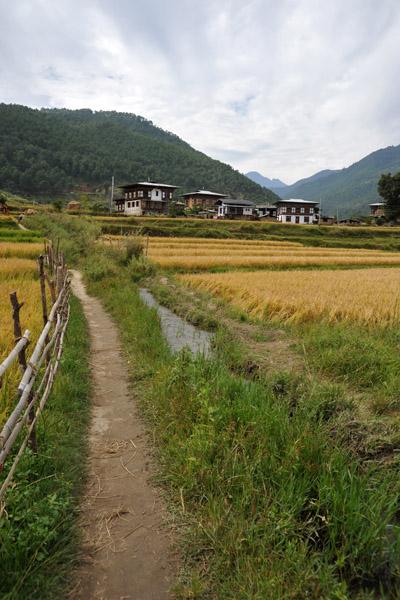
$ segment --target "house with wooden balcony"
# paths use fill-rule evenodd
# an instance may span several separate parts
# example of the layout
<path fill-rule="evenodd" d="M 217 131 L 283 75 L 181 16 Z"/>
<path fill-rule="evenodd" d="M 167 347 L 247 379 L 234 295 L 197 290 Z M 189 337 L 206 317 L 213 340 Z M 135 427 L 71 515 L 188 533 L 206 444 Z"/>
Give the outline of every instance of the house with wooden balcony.
<path fill-rule="evenodd" d="M 123 204 L 120 199 L 116 199 L 116 212 L 122 212 L 128 216 L 159 215 L 166 215 L 168 210 L 169 203 L 171 202 L 173 192 L 180 187 L 169 184 L 147 182 L 138 182 L 119 187 L 124 191 Z"/>
<path fill-rule="evenodd" d="M 228 195 L 214 192 L 202 189 L 194 192 L 192 192 L 180 195 L 184 199 L 185 205 L 185 210 L 194 208 L 209 209 L 213 208 L 217 200 L 228 197 Z"/>
<path fill-rule="evenodd" d="M 253 215 L 253 211 L 255 211 L 254 205 L 251 201 L 245 200 L 241 200 L 226 198 L 217 200 L 215 204 L 217 207 L 217 218 L 224 219 L 245 219 L 249 220 Z"/>
<path fill-rule="evenodd" d="M 298 199 L 289 199 L 287 200 L 279 200 L 274 203 L 277 209 L 277 221 L 283 223 L 308 224 L 318 224 L 319 208 L 319 202 L 309 201 Z"/>

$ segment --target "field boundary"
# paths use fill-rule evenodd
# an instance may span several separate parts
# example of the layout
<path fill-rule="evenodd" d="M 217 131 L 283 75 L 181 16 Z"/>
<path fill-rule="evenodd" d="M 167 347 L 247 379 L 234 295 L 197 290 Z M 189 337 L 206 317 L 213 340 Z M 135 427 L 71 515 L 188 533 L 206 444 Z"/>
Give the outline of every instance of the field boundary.
<path fill-rule="evenodd" d="M 28 330 L 22 335 L 19 312 L 24 303 L 19 302 L 15 291 L 10 294 L 14 327 L 15 346 L 0 366 L 0 387 L 2 377 L 18 357 L 19 365 L 22 376 L 17 390 L 18 400 L 16 405 L 0 433 L 0 475 L 4 469 L 5 462 L 25 425 L 25 436 L 15 457 L 0 490 L 0 502 L 2 499 L 28 443 L 36 455 L 37 451 L 35 428 L 52 388 L 59 366 L 64 343 L 64 339 L 70 316 L 70 283 L 64 255 L 51 243 L 45 245 L 45 252 L 37 261 L 41 291 L 43 323 L 43 328 L 28 363 L 25 354 L 26 348 L 30 342 L 30 331 Z M 51 309 L 48 316 L 46 294 L 46 282 L 47 282 L 51 298 Z M 1 504 L 0 515 L 4 509 L 4 503 Z"/>

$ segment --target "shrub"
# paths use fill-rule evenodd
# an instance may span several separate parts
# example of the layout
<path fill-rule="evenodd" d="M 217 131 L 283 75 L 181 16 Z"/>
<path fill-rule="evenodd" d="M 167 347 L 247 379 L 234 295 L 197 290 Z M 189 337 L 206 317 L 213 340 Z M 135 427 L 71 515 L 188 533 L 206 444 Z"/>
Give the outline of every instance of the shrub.
<path fill-rule="evenodd" d="M 134 282 L 137 282 L 148 277 L 153 276 L 156 272 L 156 266 L 153 262 L 146 258 L 142 256 L 138 258 L 133 257 L 130 261 L 127 266 L 127 270 L 129 275 Z"/>

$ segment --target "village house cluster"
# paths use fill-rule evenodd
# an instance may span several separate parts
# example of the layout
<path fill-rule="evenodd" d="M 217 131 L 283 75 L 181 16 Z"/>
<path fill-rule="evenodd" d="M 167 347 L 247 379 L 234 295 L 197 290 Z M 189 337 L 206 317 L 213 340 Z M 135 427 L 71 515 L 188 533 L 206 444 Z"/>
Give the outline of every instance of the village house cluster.
<path fill-rule="evenodd" d="M 203 189 L 181 195 L 182 201 L 175 203 L 186 210 L 197 209 L 197 215 L 204 218 L 223 219 L 258 219 L 283 223 L 306 224 L 332 224 L 336 221 L 334 216 L 323 216 L 320 212 L 319 202 L 300 199 L 278 200 L 271 205 L 262 205 L 256 206 L 249 200 L 229 198 L 226 194 L 219 193 Z M 181 188 L 168 184 L 149 182 L 137 182 L 119 187 L 123 192 L 123 196 L 113 199 L 115 203 L 115 212 L 129 216 L 159 215 L 167 215 L 174 191 Z M 371 208 L 371 215 L 376 216 L 382 209 L 382 204 L 374 204 Z"/>

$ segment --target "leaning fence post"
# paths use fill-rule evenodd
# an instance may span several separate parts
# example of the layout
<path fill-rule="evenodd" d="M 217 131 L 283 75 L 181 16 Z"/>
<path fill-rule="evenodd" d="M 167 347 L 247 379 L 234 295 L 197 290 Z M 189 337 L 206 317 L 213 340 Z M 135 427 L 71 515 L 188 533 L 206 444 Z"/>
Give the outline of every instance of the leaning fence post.
<path fill-rule="evenodd" d="M 22 332 L 20 322 L 20 318 L 19 314 L 20 310 L 24 304 L 24 302 L 20 303 L 18 302 L 16 290 L 10 294 L 10 299 L 12 307 L 12 314 L 14 326 L 14 333 L 15 343 L 18 343 L 22 336 Z M 20 371 L 24 373 L 27 367 L 25 351 L 24 347 L 18 355 Z M 30 435 L 29 442 L 30 446 L 35 454 L 37 453 L 36 434 L 35 426 Z M 32 422 L 34 418 L 34 410 L 33 406 L 29 413 L 28 419 L 28 423 Z M 28 406 L 31 400 L 31 393 L 26 401 Z"/>

